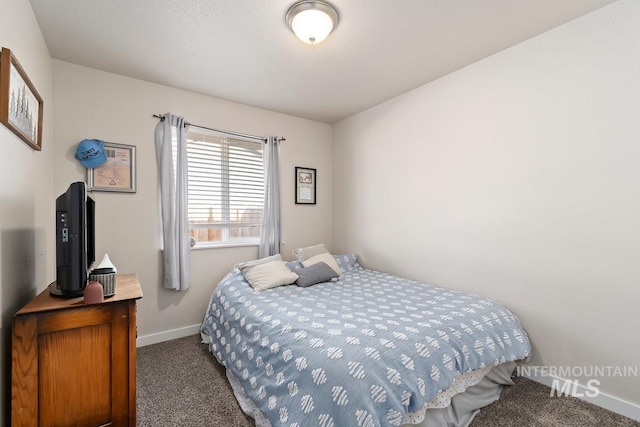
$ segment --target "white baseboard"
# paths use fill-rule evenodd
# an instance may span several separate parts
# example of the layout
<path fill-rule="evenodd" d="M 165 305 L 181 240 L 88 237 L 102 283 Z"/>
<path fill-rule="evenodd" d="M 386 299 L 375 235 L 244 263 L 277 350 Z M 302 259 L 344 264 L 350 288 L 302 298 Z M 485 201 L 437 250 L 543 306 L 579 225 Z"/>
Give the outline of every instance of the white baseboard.
<path fill-rule="evenodd" d="M 608 410 L 632 419 L 636 421 L 640 421 L 640 406 L 636 404 L 615 397 L 602 392 L 593 397 L 588 397 L 593 394 L 593 390 L 579 384 L 574 388 L 577 392 L 574 397 Z M 530 375 L 521 375 L 524 377 L 550 387 L 552 386 L 554 379 L 562 382 L 569 381 L 555 376 L 548 375 L 544 376 Z"/>
<path fill-rule="evenodd" d="M 143 347 L 149 345 L 171 340 L 184 337 L 186 336 L 198 334 L 200 329 L 201 324 L 197 324 L 180 328 L 142 336 L 138 336 L 136 342 L 136 347 Z"/>

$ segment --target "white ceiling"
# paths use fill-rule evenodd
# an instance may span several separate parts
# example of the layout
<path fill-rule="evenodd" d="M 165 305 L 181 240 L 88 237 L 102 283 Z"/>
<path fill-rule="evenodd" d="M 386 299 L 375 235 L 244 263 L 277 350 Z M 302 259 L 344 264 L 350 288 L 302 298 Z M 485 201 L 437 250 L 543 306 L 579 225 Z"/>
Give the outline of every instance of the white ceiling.
<path fill-rule="evenodd" d="M 93 68 L 327 123 L 333 123 L 590 12 L 616 0 L 332 0 L 340 15 L 339 25 L 325 42 L 315 46 L 304 45 L 288 30 L 284 15 L 293 0 L 30 0 L 50 52 L 53 58 Z"/>

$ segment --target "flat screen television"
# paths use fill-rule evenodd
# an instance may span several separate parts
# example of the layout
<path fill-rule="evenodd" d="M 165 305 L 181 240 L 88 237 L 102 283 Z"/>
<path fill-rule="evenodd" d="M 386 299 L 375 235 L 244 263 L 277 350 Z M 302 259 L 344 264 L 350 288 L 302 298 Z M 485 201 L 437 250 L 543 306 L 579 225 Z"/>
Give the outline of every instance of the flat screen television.
<path fill-rule="evenodd" d="M 87 193 L 86 183 L 82 182 L 75 182 L 70 185 L 66 192 L 59 196 L 56 200 L 56 282 L 50 286 L 50 294 L 55 296 L 72 298 L 82 296 L 88 281 L 90 269 L 95 259 L 95 202 Z"/>

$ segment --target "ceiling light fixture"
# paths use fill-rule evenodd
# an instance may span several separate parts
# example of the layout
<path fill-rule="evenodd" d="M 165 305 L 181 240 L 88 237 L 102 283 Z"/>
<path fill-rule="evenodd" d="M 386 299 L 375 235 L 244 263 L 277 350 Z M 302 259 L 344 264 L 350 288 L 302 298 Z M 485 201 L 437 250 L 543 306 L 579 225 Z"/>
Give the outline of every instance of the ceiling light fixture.
<path fill-rule="evenodd" d="M 308 44 L 316 44 L 322 42 L 338 24 L 338 13 L 335 7 L 323 0 L 303 0 L 297 2 L 290 7 L 286 14 L 286 23 L 299 39 Z"/>

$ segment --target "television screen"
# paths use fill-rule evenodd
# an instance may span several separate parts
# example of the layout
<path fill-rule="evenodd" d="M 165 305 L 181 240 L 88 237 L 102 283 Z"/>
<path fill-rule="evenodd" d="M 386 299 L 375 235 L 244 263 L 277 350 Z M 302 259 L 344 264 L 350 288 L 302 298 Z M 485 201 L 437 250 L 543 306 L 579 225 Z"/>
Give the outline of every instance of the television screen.
<path fill-rule="evenodd" d="M 55 286 L 50 286 L 50 293 L 55 296 L 68 297 L 76 297 L 82 295 L 87 284 L 90 269 L 95 259 L 95 204 L 92 198 L 88 196 L 85 182 L 75 182 L 70 185 L 66 192 L 59 196 L 56 200 L 56 279 Z"/>

